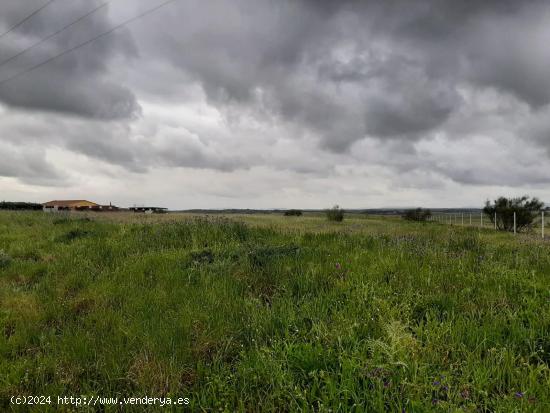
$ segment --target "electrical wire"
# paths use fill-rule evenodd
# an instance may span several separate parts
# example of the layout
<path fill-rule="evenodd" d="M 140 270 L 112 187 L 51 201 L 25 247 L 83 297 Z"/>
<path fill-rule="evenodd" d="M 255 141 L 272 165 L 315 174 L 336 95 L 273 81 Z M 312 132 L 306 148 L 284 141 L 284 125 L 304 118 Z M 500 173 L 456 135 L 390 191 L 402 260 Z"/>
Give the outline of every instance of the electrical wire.
<path fill-rule="evenodd" d="M 1 67 L 15 59 L 28 51 L 33 49 L 39 45 L 54 37 L 64 31 L 78 23 L 102 8 L 108 5 L 112 1 L 110 0 L 101 4 L 76 20 L 65 26 L 53 33 L 17 53 L 10 57 L 0 62 L 0 67 Z"/>
<path fill-rule="evenodd" d="M 30 19 L 35 15 L 45 8 L 55 0 L 49 0 L 49 1 L 26 17 L 10 28 L 5 32 L 1 34 L 0 35 L 0 39 L 20 26 Z"/>
<path fill-rule="evenodd" d="M 157 6 L 129 19 L 98 35 L 69 49 L 66 50 L 48 59 L 25 70 L 7 78 L 1 81 L 0 82 L 0 86 L 4 86 L 5 84 L 22 76 L 43 66 L 44 66 L 58 58 L 68 54 L 97 40 L 108 35 L 121 28 L 154 12 L 171 3 L 175 2 L 177 0 L 167 0 Z"/>

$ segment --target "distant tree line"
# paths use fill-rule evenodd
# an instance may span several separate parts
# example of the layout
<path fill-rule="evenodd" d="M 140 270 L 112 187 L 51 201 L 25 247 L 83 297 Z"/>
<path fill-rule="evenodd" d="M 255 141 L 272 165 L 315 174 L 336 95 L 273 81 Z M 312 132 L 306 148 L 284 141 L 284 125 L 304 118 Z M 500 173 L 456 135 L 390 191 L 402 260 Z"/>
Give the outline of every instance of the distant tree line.
<path fill-rule="evenodd" d="M 0 202 L 0 210 L 42 210 L 42 206 L 41 204 L 25 202 L 9 202 L 4 201 Z"/>

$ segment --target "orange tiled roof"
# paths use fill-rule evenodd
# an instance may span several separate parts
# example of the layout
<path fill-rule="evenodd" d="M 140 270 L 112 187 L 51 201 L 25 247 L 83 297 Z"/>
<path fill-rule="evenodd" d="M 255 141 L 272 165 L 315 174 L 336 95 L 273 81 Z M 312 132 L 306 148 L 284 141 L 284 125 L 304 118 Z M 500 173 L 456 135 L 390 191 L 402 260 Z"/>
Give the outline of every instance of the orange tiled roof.
<path fill-rule="evenodd" d="M 52 207 L 56 206 L 61 207 L 67 207 L 88 206 L 99 206 L 99 205 L 90 201 L 84 200 L 52 200 L 54 201 L 50 201 L 43 204 L 42 205 L 46 207 Z"/>

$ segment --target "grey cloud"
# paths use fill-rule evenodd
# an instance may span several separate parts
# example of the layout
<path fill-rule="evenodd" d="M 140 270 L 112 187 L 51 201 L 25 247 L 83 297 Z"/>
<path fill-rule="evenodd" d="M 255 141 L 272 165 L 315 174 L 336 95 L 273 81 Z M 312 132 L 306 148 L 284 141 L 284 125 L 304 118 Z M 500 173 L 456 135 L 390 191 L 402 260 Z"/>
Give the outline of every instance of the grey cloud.
<path fill-rule="evenodd" d="M 369 16 L 370 9 L 378 11 L 376 7 L 353 2 L 278 2 L 277 6 L 265 1 L 252 2 L 240 0 L 235 2 L 213 1 L 211 5 L 218 13 L 210 13 L 210 7 L 204 7 L 204 3 L 190 2 L 180 5 L 163 33 L 166 39 L 159 54 L 200 82 L 212 103 L 219 107 L 241 105 L 260 108 L 277 117 L 297 123 L 320 137 L 322 146 L 336 152 L 346 151 L 355 142 L 371 134 L 383 138 L 418 139 L 419 134 L 441 126 L 461 103 L 454 84 L 430 78 L 421 55 L 408 52 L 385 50 L 387 39 L 371 27 L 380 16 Z"/>
<path fill-rule="evenodd" d="M 492 1 L 488 2 L 419 1 L 289 1 L 212 0 L 206 2 L 196 0 L 174 4 L 170 12 L 151 16 L 149 23 L 156 31 L 131 29 L 142 50 L 138 53 L 129 37 L 122 35 L 91 45 L 84 53 L 78 52 L 29 77 L 29 82 L 18 82 L 4 89 L 1 98 L 13 105 L 71 112 L 102 119 L 117 119 L 139 114 L 139 107 L 131 91 L 110 81 L 106 63 L 113 56 L 140 57 L 169 62 L 173 67 L 166 72 L 166 82 L 198 80 L 212 104 L 220 108 L 237 105 L 256 108 L 298 124 L 319 136 L 323 147 L 340 153 L 368 135 L 382 138 L 421 139 L 427 132 L 441 127 L 462 103 L 456 91 L 457 86 L 468 82 L 509 91 L 532 104 L 543 105 L 550 97 L 550 86 L 543 85 L 550 56 L 542 43 L 532 48 L 524 47 L 535 34 L 544 39 L 547 11 L 543 2 Z M 22 37 L 41 36 L 48 27 L 59 25 L 84 7 L 82 2 L 76 2 L 61 13 L 50 12 L 22 31 Z M 73 33 L 76 38 L 86 38 L 110 25 L 107 16 L 100 13 Z M 7 2 L 7 18 L 13 21 L 22 13 L 15 0 Z M 73 36 L 61 36 L 48 53 L 75 43 Z M 505 29 L 512 33 L 508 42 L 500 41 Z M 170 91 L 160 87 L 158 93 L 169 95 Z M 157 77 L 149 83 L 159 84 Z"/>
<path fill-rule="evenodd" d="M 519 129 L 520 136 L 525 140 L 534 142 L 546 150 L 549 157 L 550 155 L 550 106 L 546 106 L 546 107 L 532 113 L 525 124 Z"/>
<path fill-rule="evenodd" d="M 496 185 L 514 187 L 520 187 L 530 185 L 548 185 L 550 182 L 550 177 L 547 170 L 545 171 L 540 164 L 525 166 L 516 164 L 506 171 L 501 168 L 499 164 L 489 165 L 490 164 L 477 165 L 474 169 L 471 164 L 467 165 L 456 162 L 451 164 L 437 164 L 432 169 L 438 172 L 458 183 L 472 185 L 479 185 L 483 186 Z"/>

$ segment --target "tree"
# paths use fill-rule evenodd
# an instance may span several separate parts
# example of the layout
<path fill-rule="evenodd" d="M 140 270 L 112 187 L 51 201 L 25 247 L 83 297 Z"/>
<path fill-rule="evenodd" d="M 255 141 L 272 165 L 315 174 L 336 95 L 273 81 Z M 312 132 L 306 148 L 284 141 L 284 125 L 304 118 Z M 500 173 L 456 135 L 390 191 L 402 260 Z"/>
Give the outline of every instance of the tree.
<path fill-rule="evenodd" d="M 407 220 L 423 222 L 428 220 L 428 219 L 432 214 L 430 210 L 428 209 L 417 208 L 415 209 L 407 210 L 403 216 L 403 218 Z"/>
<path fill-rule="evenodd" d="M 334 206 L 334 207 L 325 211 L 326 213 L 327 219 L 330 221 L 342 222 L 344 218 L 344 210 L 342 209 L 337 205 Z"/>
<path fill-rule="evenodd" d="M 496 222 L 498 230 L 513 231 L 514 225 L 514 211 L 516 214 L 516 226 L 517 232 L 530 227 L 533 221 L 544 207 L 544 203 L 535 197 L 530 199 L 529 196 L 525 196 L 514 198 L 507 198 L 502 196 L 492 202 L 487 200 L 483 211 L 489 218 L 494 225 L 495 219 L 496 212 Z"/>

